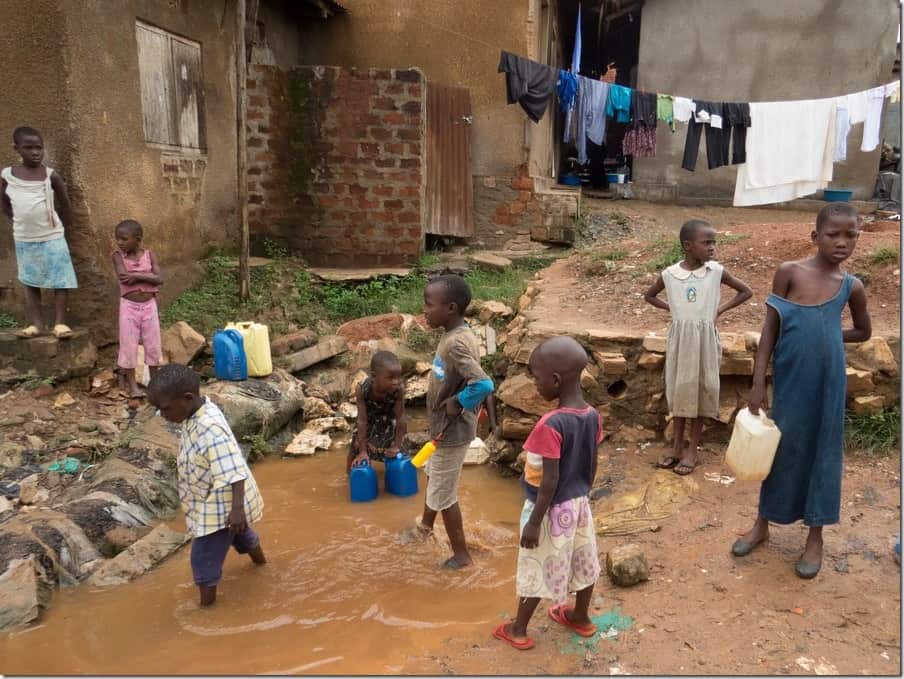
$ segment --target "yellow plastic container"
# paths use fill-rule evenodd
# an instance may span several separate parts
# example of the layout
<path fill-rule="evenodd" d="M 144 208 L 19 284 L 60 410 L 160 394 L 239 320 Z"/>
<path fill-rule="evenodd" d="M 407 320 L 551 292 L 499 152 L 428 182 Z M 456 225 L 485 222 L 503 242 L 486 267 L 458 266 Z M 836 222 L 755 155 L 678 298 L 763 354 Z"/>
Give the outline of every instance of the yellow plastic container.
<path fill-rule="evenodd" d="M 264 377 L 272 374 L 272 364 L 268 326 L 254 322 L 239 322 L 227 324 L 226 329 L 235 329 L 242 335 L 247 362 L 249 377 Z"/>
<path fill-rule="evenodd" d="M 437 447 L 437 443 L 434 439 L 426 443 L 411 460 L 411 464 L 415 467 L 419 468 L 423 466 L 426 462 L 435 452 Z"/>
<path fill-rule="evenodd" d="M 753 415 L 746 406 L 738 412 L 726 454 L 726 462 L 739 480 L 762 481 L 767 477 L 771 469 L 781 436 L 781 432 L 773 421 L 766 416 L 764 411 L 760 411 L 759 415 Z"/>

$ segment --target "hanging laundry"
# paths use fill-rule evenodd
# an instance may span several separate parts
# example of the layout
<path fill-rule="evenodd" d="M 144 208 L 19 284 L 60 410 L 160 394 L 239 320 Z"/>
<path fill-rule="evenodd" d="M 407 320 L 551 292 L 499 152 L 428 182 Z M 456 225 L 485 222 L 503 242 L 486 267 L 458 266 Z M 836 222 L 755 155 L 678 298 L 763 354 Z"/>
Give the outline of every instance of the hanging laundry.
<path fill-rule="evenodd" d="M 584 109 L 584 114 L 587 118 L 587 138 L 596 145 L 603 145 L 605 138 L 606 116 L 606 109 L 610 87 L 608 83 L 599 80 L 587 79 L 588 85 L 588 102 Z"/>
<path fill-rule="evenodd" d="M 846 95 L 846 107 L 849 113 L 849 121 L 851 125 L 862 123 L 866 120 L 867 112 L 869 105 L 869 89 L 859 92 Z"/>
<path fill-rule="evenodd" d="M 655 157 L 656 153 L 656 129 L 646 127 L 642 125 L 639 127 L 634 127 L 625 132 L 622 145 L 622 153 L 625 155 L 631 155 L 635 157 Z"/>
<path fill-rule="evenodd" d="M 582 51 L 582 34 L 581 25 L 582 21 L 581 4 L 579 1 L 578 7 L 576 27 L 575 40 L 572 57 L 571 71 L 574 75 L 578 75 L 580 71 Z"/>
<path fill-rule="evenodd" d="M 842 96 L 835 99 L 836 105 L 835 148 L 832 161 L 839 162 L 846 160 L 847 146 L 847 137 L 851 128 L 850 115 L 848 108 L 848 96 Z"/>
<path fill-rule="evenodd" d="M 892 103 L 896 103 L 900 101 L 900 81 L 895 81 L 886 85 L 886 97 L 888 97 Z"/>
<path fill-rule="evenodd" d="M 506 73 L 507 104 L 519 103 L 531 120 L 538 122 L 543 116 L 556 87 L 557 73 L 555 69 L 504 51 L 502 51 L 497 71 Z"/>
<path fill-rule="evenodd" d="M 586 163 L 588 158 L 587 151 L 587 118 L 585 115 L 585 108 L 588 104 L 590 96 L 589 94 L 590 80 L 578 75 L 578 91 L 575 101 L 575 107 L 573 113 L 575 122 L 574 139 L 578 158 L 578 162 L 582 165 Z"/>
<path fill-rule="evenodd" d="M 674 112 L 674 100 L 671 95 L 663 94 L 657 94 L 657 119 L 666 122 L 673 133 L 676 131 Z"/>
<path fill-rule="evenodd" d="M 746 162 L 746 140 L 747 130 L 751 125 L 750 106 L 745 102 L 732 102 L 723 104 L 724 117 L 723 122 L 723 156 L 724 164 L 729 164 L 728 159 L 729 140 L 732 148 L 731 164 L 740 164 Z"/>
<path fill-rule="evenodd" d="M 705 129 L 708 167 L 711 170 L 728 164 L 728 151 L 723 136 L 722 124 L 723 120 L 723 104 L 719 102 L 695 101 L 695 115 L 689 119 L 682 164 L 682 168 L 694 172 L 698 155 L 701 132 Z"/>
<path fill-rule="evenodd" d="M 631 94 L 631 114 L 635 128 L 642 124 L 648 128 L 655 128 L 657 120 L 657 94 L 633 90 Z"/>
<path fill-rule="evenodd" d="M 688 98 L 676 96 L 674 98 L 673 109 L 675 121 L 688 123 L 696 111 L 696 103 Z"/>
<path fill-rule="evenodd" d="M 861 147 L 861 151 L 868 152 L 874 151 L 879 144 L 880 127 L 882 111 L 885 97 L 885 86 L 881 86 L 867 90 L 867 108 L 863 131 Z"/>
<path fill-rule="evenodd" d="M 559 70 L 559 77 L 556 91 L 559 101 L 560 109 L 566 113 L 574 107 L 575 99 L 578 87 L 577 76 L 564 70 Z"/>
<path fill-rule="evenodd" d="M 625 123 L 630 122 L 631 118 L 630 111 L 632 89 L 627 87 L 613 84 L 610 87 L 608 100 L 606 110 L 606 115 L 620 123 Z"/>
<path fill-rule="evenodd" d="M 733 206 L 746 206 L 783 202 L 814 193 L 826 187 L 832 179 L 836 116 L 836 104 L 834 99 L 750 103 L 750 116 L 753 124 L 747 132 L 746 144 L 747 160 L 738 169 Z"/>

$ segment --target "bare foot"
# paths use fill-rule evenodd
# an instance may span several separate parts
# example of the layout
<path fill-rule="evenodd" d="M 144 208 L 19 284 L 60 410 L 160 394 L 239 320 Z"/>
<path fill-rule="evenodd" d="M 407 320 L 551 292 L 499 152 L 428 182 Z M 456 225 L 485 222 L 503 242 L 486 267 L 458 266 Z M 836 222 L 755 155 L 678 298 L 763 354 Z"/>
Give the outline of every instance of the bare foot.
<path fill-rule="evenodd" d="M 688 446 L 683 457 L 675 467 L 673 471 L 679 475 L 686 475 L 692 473 L 698 464 L 698 454 L 696 446 Z"/>
<path fill-rule="evenodd" d="M 821 562 L 823 553 L 823 540 L 821 530 L 819 532 L 812 530 L 808 533 L 808 536 L 804 552 L 800 560 L 809 564 L 817 564 Z"/>
<path fill-rule="evenodd" d="M 594 624 L 587 613 L 582 616 L 578 614 L 574 608 L 566 608 L 562 611 L 564 615 L 569 622 L 581 627 L 585 627 Z"/>

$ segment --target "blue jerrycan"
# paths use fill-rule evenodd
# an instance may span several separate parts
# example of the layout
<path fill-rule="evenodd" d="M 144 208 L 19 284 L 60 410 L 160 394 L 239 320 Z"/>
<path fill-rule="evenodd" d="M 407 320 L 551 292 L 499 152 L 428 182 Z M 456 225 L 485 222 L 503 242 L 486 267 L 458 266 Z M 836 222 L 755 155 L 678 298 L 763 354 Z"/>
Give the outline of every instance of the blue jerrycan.
<path fill-rule="evenodd" d="M 400 452 L 393 458 L 387 457 L 385 464 L 386 469 L 385 482 L 387 492 L 398 496 L 405 497 L 417 494 L 418 488 L 417 470 L 412 464 L 408 456 Z"/>
<path fill-rule="evenodd" d="M 248 371 L 243 338 L 240 332 L 234 329 L 216 331 L 213 338 L 214 370 L 216 378 L 222 380 L 241 381 L 248 379 Z"/>
<path fill-rule="evenodd" d="M 364 462 L 352 467 L 349 477 L 350 496 L 352 502 L 368 502 L 373 500 L 377 497 L 378 491 L 378 485 L 377 476 L 375 471 L 369 462 Z"/>

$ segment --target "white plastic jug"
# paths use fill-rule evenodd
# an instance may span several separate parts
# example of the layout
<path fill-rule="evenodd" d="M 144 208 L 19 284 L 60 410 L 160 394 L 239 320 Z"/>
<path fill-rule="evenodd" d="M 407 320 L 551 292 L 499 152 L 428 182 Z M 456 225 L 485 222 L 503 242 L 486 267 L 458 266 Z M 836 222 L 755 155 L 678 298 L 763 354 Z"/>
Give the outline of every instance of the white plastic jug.
<path fill-rule="evenodd" d="M 781 433 L 774 421 L 768 418 L 762 409 L 758 415 L 753 415 L 746 406 L 738 412 L 726 454 L 726 462 L 739 480 L 750 480 L 761 481 L 768 477 L 781 436 Z"/>
<path fill-rule="evenodd" d="M 254 322 L 227 323 L 226 329 L 237 329 L 243 337 L 249 377 L 265 377 L 273 372 L 270 347 L 268 326 Z"/>

